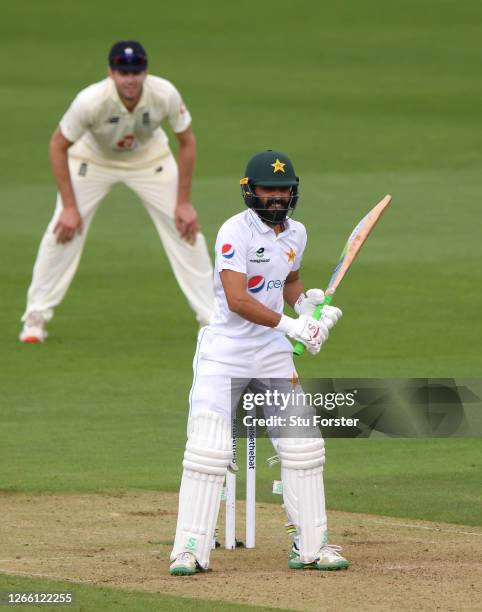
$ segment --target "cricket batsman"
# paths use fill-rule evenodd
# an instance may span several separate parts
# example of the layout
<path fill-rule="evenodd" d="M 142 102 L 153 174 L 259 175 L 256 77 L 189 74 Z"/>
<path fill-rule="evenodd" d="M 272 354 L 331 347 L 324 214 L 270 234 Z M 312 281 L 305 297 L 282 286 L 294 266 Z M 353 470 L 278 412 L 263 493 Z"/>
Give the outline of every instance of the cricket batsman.
<path fill-rule="evenodd" d="M 25 343 L 43 342 L 47 337 L 47 324 L 51 319 L 55 308 L 63 299 L 78 267 L 89 228 L 100 203 L 116 183 L 123 183 L 138 195 L 156 227 L 178 284 L 201 325 L 209 322 L 213 307 L 212 268 L 204 237 L 199 231 L 197 214 L 190 200 L 191 184 L 196 155 L 196 141 L 191 125 L 191 116 L 175 86 L 168 80 L 148 74 L 148 59 L 143 46 L 137 41 L 120 41 L 112 46 L 108 58 L 109 66 L 107 78 L 82 90 L 73 101 L 54 133 L 50 145 L 51 166 L 58 189 L 56 209 L 40 245 L 27 298 L 20 340 Z M 170 149 L 167 136 L 160 125 L 166 119 L 174 133 L 178 144 L 177 163 Z"/>
<path fill-rule="evenodd" d="M 243 199 L 248 209 L 228 219 L 220 229 L 217 237 L 214 274 L 215 312 L 209 325 L 200 330 L 193 364 L 194 376 L 191 390 L 187 441 L 184 455 L 176 534 L 171 557 L 170 573 L 174 575 L 191 575 L 208 568 L 210 551 L 219 510 L 223 483 L 232 458 L 232 404 L 236 405 L 246 386 L 262 379 L 297 377 L 293 361 L 293 348 L 286 336 L 303 343 L 311 354 L 316 355 L 342 314 L 338 308 L 325 307 L 320 322 L 311 317 L 316 306 L 324 301 L 324 292 L 319 289 L 311 289 L 305 294 L 299 270 L 307 239 L 305 226 L 289 218 L 297 205 L 299 182 L 290 159 L 280 151 L 267 150 L 253 156 L 248 163 L 244 178 L 240 180 Z M 324 442 L 318 430 L 318 437 L 284 437 L 273 441 L 280 458 L 284 500 L 289 521 L 296 526 L 296 534 L 288 563 L 289 568 L 328 570 L 348 568 L 348 562 L 339 554 L 340 548 L 327 543 L 327 522 L 323 484 Z M 293 307 L 299 317 L 292 318 L 283 314 L 284 301 Z"/>

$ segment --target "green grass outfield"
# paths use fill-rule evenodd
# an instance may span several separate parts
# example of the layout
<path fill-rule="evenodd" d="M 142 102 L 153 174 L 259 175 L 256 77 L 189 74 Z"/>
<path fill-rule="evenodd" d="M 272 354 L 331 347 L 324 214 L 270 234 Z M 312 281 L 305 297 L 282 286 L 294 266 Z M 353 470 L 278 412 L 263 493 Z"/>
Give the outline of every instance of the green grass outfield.
<path fill-rule="evenodd" d="M 175 609 L 181 609 L 186 612 L 226 612 L 246 610 L 247 612 L 261 609 L 265 612 L 286 612 L 287 609 L 252 606 L 218 601 L 176 597 L 169 595 L 103 587 L 96 587 L 70 582 L 64 582 L 4 575 L 0 575 L 0 593 L 72 593 L 74 604 L 67 606 L 60 606 L 60 609 L 76 609 L 82 611 L 93 610 L 105 612 L 130 612 L 134 610 L 141 612 L 170 612 Z M 40 609 L 50 612 L 55 612 L 59 611 L 59 605 L 50 605 L 41 604 Z M 39 609 L 39 605 L 22 604 L 19 608 L 31 610 Z"/>
<path fill-rule="evenodd" d="M 301 196 L 296 216 L 308 226 L 309 242 L 303 265 L 305 286 L 324 286 L 352 225 L 387 192 L 395 201 L 336 296 L 346 315 L 317 359 L 306 356 L 298 364 L 304 377 L 480 377 L 482 370 L 482 289 L 480 224 L 482 187 L 480 181 L 482 138 L 480 59 L 482 8 L 475 0 L 459 4 L 433 0 L 343 2 L 342 6 L 315 2 L 184 3 L 183 8 L 147 1 L 138 9 L 111 2 L 60 3 L 47 0 L 2 8 L 2 40 L 12 61 L 5 62 L 0 90 L 0 108 L 4 117 L 0 169 L 0 490 L 81 491 L 132 488 L 175 490 L 179 481 L 196 325 L 172 277 L 152 225 L 135 196 L 122 187 L 114 188 L 95 219 L 78 275 L 50 327 L 51 336 L 45 346 L 20 346 L 16 336 L 40 236 L 53 210 L 55 191 L 49 170 L 46 144 L 56 124 L 78 89 L 104 77 L 106 52 L 114 39 L 139 37 L 148 48 L 152 72 L 170 78 L 180 88 L 192 113 L 199 144 L 199 159 L 193 196 L 210 246 L 223 219 L 242 209 L 238 181 L 248 157 L 261 148 L 276 147 L 289 153 L 301 178 Z M 329 440 L 326 474 L 328 508 L 472 524 L 480 523 L 480 440 Z M 260 499 L 270 500 L 270 481 L 275 473 L 259 466 Z"/>

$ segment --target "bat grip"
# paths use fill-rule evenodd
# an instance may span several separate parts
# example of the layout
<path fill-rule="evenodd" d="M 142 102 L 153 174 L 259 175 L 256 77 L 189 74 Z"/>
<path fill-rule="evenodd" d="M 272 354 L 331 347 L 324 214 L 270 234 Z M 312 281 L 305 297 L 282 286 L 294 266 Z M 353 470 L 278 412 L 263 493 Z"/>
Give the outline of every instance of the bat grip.
<path fill-rule="evenodd" d="M 330 304 L 332 300 L 332 294 L 325 294 L 324 300 L 322 304 L 317 305 L 311 317 L 317 320 L 321 319 L 321 314 L 324 306 Z M 306 348 L 304 344 L 298 341 L 295 345 L 293 351 L 294 355 L 300 356 L 304 353 Z"/>

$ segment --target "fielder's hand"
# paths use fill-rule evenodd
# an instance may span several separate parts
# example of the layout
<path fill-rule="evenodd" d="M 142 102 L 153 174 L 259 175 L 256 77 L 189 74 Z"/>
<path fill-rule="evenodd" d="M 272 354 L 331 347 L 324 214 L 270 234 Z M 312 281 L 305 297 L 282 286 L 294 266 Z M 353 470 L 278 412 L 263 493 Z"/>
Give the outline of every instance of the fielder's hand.
<path fill-rule="evenodd" d="M 318 321 L 306 315 L 302 315 L 297 319 L 282 315 L 281 320 L 275 328 L 283 332 L 295 340 L 303 343 L 311 354 L 317 354 L 320 350 L 323 343 L 327 340 L 329 333 L 327 326 L 321 321 Z"/>
<path fill-rule="evenodd" d="M 306 295 L 302 293 L 295 304 L 294 309 L 298 315 L 303 315 L 312 316 L 316 306 L 323 303 L 326 294 L 320 289 L 311 289 L 306 292 Z M 342 316 L 342 312 L 339 308 L 328 305 L 325 305 L 322 311 L 321 321 L 325 324 L 330 331 Z"/>
<path fill-rule="evenodd" d="M 82 231 L 82 219 L 77 207 L 69 206 L 63 209 L 60 215 L 57 223 L 54 229 L 54 232 L 57 236 L 57 242 L 63 244 L 72 240 L 78 231 L 79 235 Z"/>
<path fill-rule="evenodd" d="M 182 238 L 192 245 L 195 244 L 196 238 L 199 228 L 197 213 L 196 211 L 190 202 L 184 202 L 186 203 L 176 205 L 174 216 L 176 227 Z"/>

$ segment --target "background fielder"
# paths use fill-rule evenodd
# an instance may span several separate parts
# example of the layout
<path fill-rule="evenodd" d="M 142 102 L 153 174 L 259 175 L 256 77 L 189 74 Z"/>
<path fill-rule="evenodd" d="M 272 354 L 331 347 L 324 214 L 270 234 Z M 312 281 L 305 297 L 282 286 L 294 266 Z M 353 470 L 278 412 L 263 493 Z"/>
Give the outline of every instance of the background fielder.
<path fill-rule="evenodd" d="M 55 212 L 41 242 L 27 299 L 27 307 L 22 319 L 24 326 L 19 339 L 24 342 L 41 342 L 47 337 L 46 324 L 52 317 L 54 308 L 61 302 L 76 272 L 90 224 L 101 201 L 115 183 L 122 182 L 140 197 L 158 232 L 179 285 L 201 324 L 208 323 L 212 309 L 212 268 L 203 235 L 198 232 L 197 214 L 190 202 L 191 183 L 196 154 L 195 138 L 191 126 L 191 117 L 176 88 L 167 80 L 147 74 L 147 56 L 141 44 L 134 41 L 122 41 L 113 45 L 109 54 L 109 77 L 81 91 L 62 119 L 52 138 L 50 148 L 52 168 L 59 190 Z M 177 138 L 179 169 L 168 145 L 168 138 L 159 125 L 166 117 Z"/>
<path fill-rule="evenodd" d="M 208 568 L 212 541 L 219 510 L 222 485 L 232 456 L 231 424 L 232 410 L 248 383 L 261 387 L 269 383 L 269 379 L 296 379 L 292 346 L 284 334 L 304 343 L 312 354 L 318 353 L 329 332 L 341 315 L 339 308 L 327 307 L 320 322 L 311 317 L 315 306 L 324 300 L 323 290 L 311 290 L 305 295 L 299 275 L 300 264 L 307 239 L 304 225 L 287 217 L 297 205 L 299 180 L 289 159 L 282 153 L 269 150 L 253 156 L 249 163 L 241 183 L 244 200 L 250 209 L 231 218 L 220 228 L 216 243 L 216 259 L 214 280 L 216 309 L 210 324 L 200 331 L 193 367 L 194 377 L 191 391 L 187 442 L 184 456 L 177 527 L 170 569 L 172 575 L 189 575 Z M 289 561 L 290 569 L 342 569 L 349 565 L 336 548 L 327 544 L 327 524 L 323 483 L 324 443 L 317 429 L 317 437 L 282 438 L 273 441 L 280 456 L 285 509 L 297 532 Z M 283 315 L 284 300 L 294 307 L 299 316 L 297 320 Z"/>

